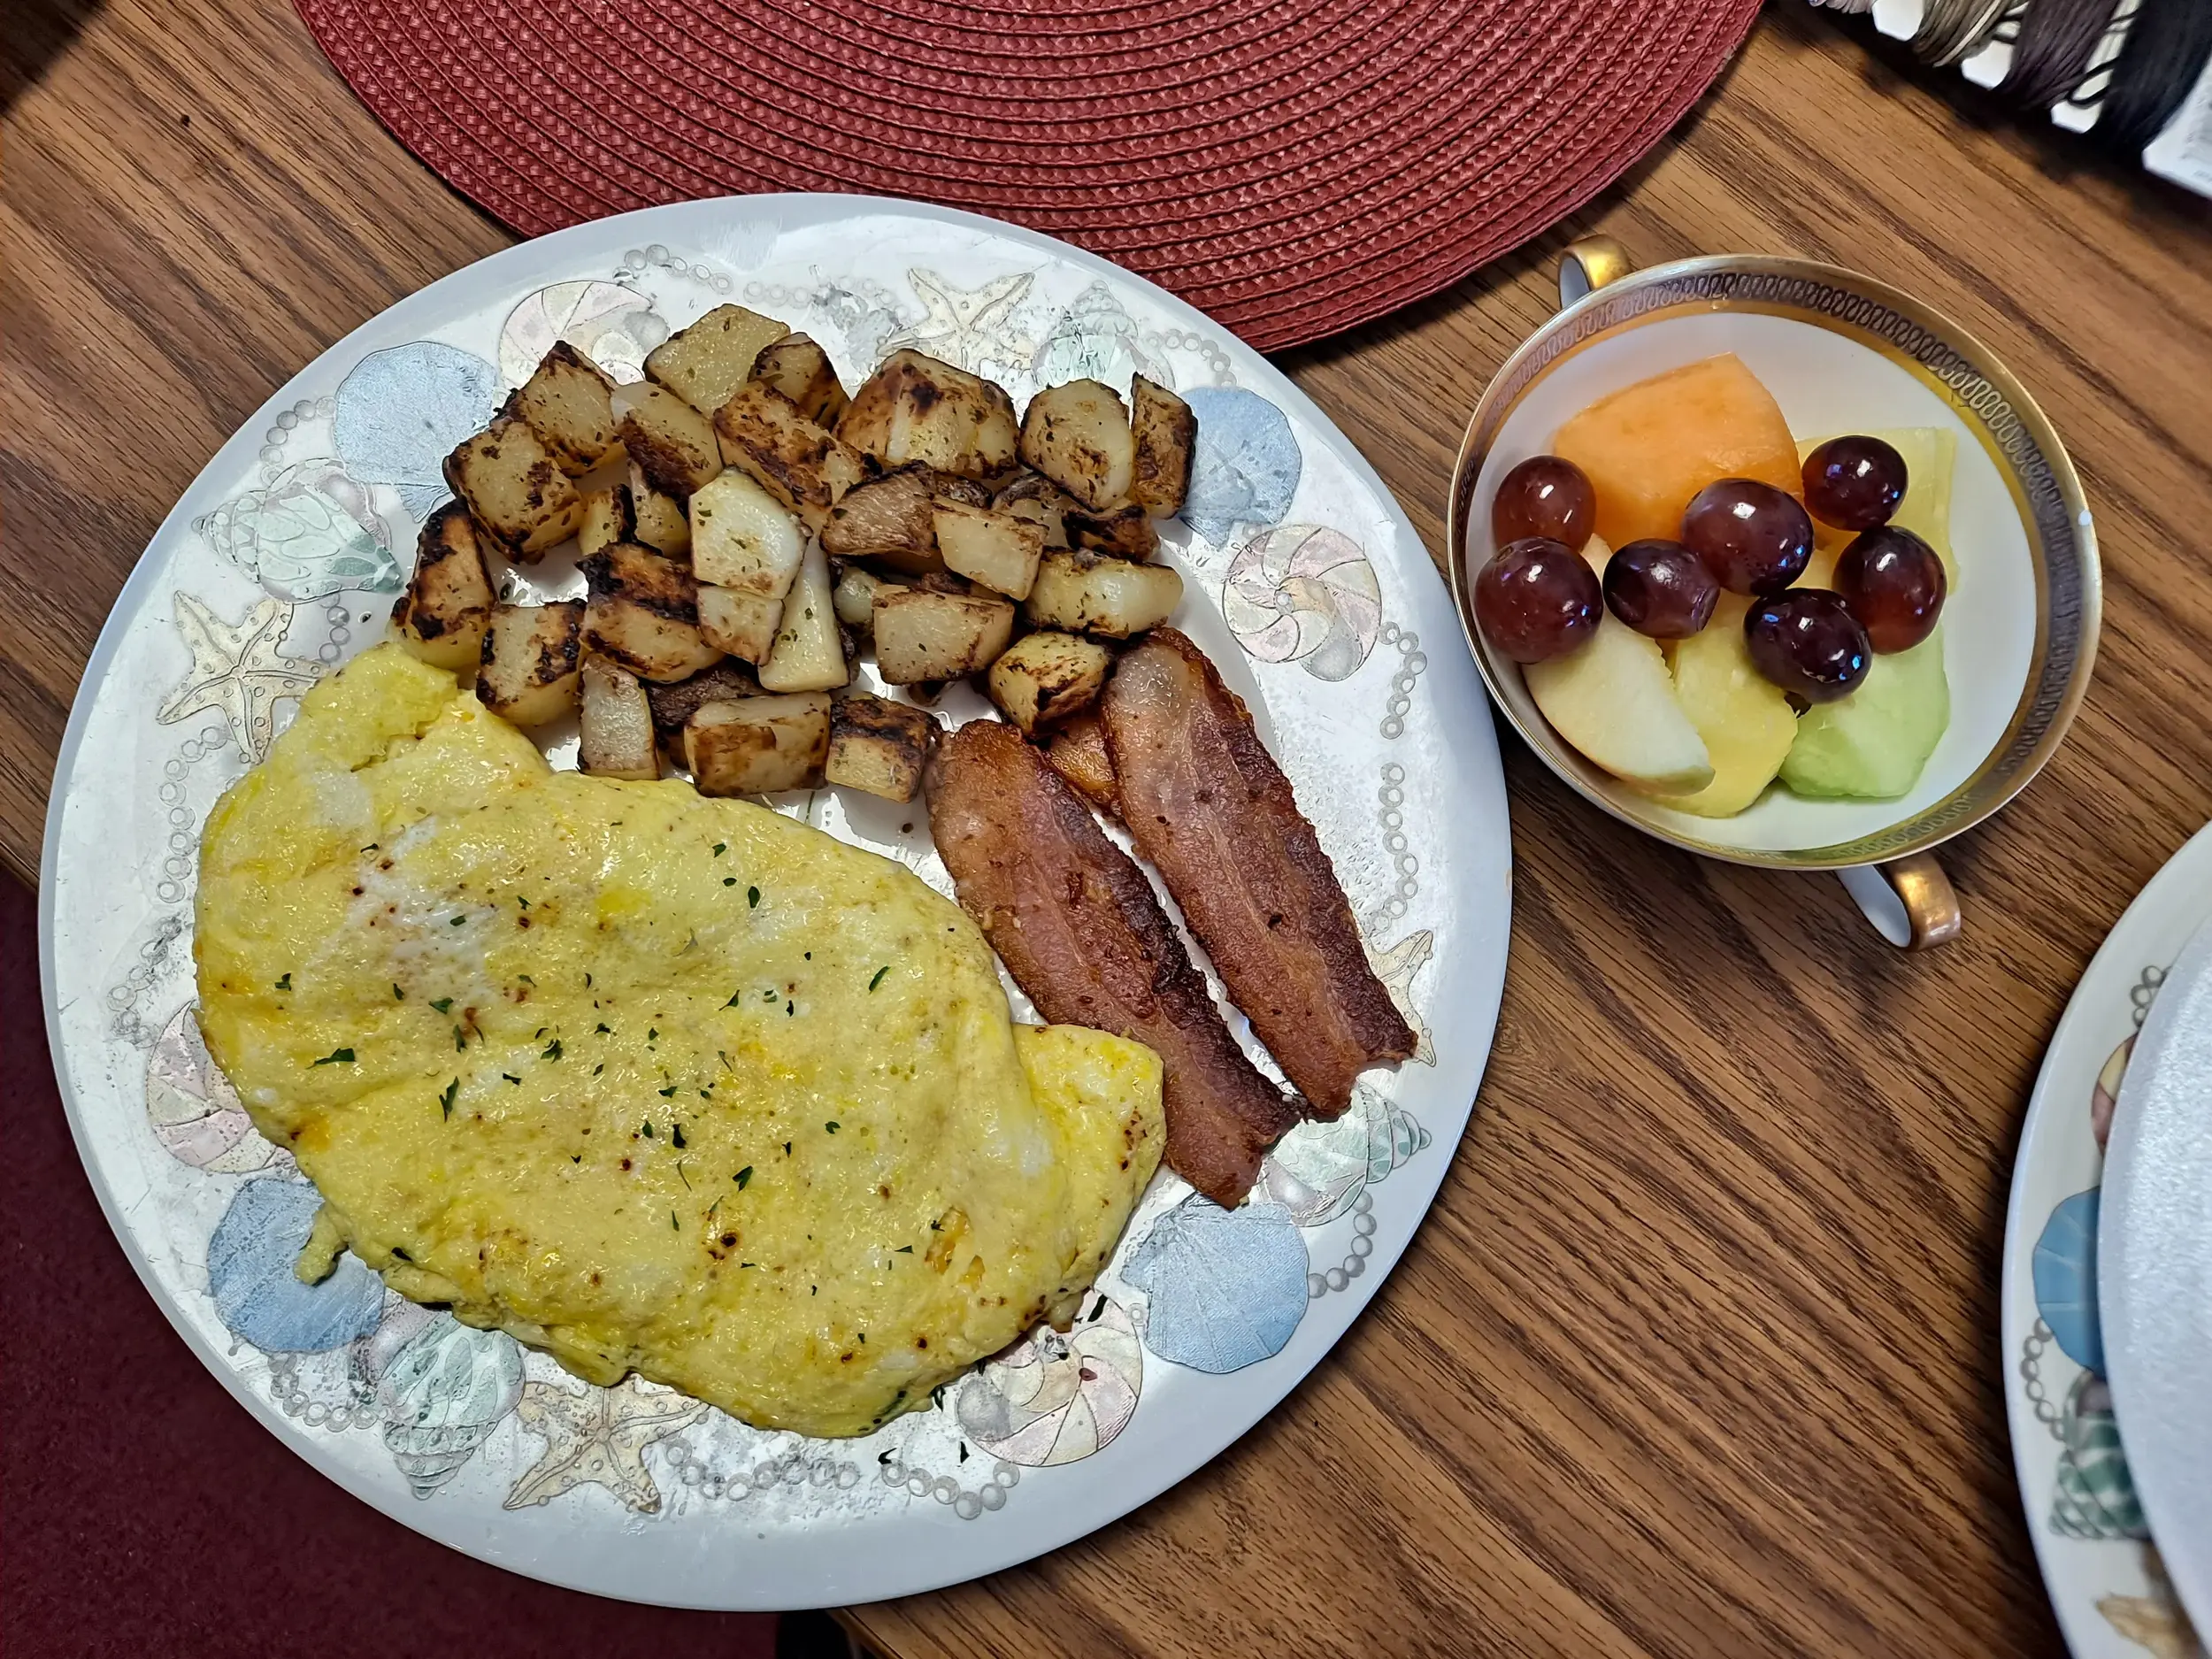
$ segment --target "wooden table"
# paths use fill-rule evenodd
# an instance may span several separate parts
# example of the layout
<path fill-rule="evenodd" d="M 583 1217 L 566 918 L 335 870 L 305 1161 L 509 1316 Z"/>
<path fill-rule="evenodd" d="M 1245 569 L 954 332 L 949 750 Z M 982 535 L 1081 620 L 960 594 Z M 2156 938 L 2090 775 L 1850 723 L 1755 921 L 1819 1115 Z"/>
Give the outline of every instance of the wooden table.
<path fill-rule="evenodd" d="M 1981 120 L 1955 78 L 1915 80 L 1794 0 L 1776 6 L 1727 80 L 1670 145 L 1569 226 L 1438 299 L 1286 364 L 1388 480 L 1432 547 L 1462 422 L 1492 368 L 1550 309 L 1555 251 L 1569 235 L 1603 229 L 1647 261 L 1705 250 L 1780 250 L 1849 264 L 1925 297 L 1988 342 L 2038 396 L 2071 446 L 2101 521 L 2108 603 L 2100 672 L 2070 741 L 2013 810 L 1946 849 L 1969 918 L 1964 941 L 1923 959 L 1878 944 L 1835 882 L 1705 864 L 1649 842 L 1586 807 L 1510 740 L 1517 938 L 1496 1050 L 1469 1132 L 1425 1228 L 1363 1322 L 1290 1400 L 1215 1465 L 1119 1525 L 1030 1566 L 956 1591 L 852 1611 L 853 1626 L 900 1657 L 1031 1653 L 2003 1654 L 2057 1649 L 2009 1464 L 1996 1337 L 2003 1208 L 2021 1111 L 2053 1022 L 2096 943 L 2154 868 L 2212 812 L 2207 641 L 2212 634 L 2212 210 L 2136 175 L 2099 170 L 2070 142 Z M 203 462 L 274 388 L 342 333 L 406 293 L 510 241 L 418 165 L 350 98 L 280 0 L 32 0 L 8 24 L 0 462 L 9 533 L 0 549 L 0 857 L 34 872 L 50 766 L 81 664 L 136 553 Z"/>

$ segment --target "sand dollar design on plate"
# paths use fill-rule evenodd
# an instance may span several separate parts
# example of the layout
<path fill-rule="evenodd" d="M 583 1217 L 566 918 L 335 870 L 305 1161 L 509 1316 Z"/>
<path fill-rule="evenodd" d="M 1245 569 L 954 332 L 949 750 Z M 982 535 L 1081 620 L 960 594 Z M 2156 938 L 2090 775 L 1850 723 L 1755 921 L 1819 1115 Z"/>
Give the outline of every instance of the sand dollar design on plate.
<path fill-rule="evenodd" d="M 643 357 L 668 337 L 672 330 L 647 296 L 622 284 L 601 280 L 576 280 L 555 284 L 532 293 L 512 309 L 501 329 L 498 348 L 498 372 L 507 383 L 518 385 L 528 378 L 543 355 L 557 341 L 565 341 L 619 380 L 641 380 Z"/>
<path fill-rule="evenodd" d="M 985 1451 L 1020 1465 L 1044 1466 L 1074 1462 L 1102 1449 L 1115 1439 L 1135 1409 L 1142 1385 L 1142 1350 L 1133 1325 L 1123 1306 L 1103 1293 L 1092 1293 L 1071 1331 L 1064 1335 L 1045 1325 L 964 1381 L 958 1394 L 956 1417 L 964 1433 Z"/>
<path fill-rule="evenodd" d="M 1297 663 L 1317 679 L 1342 681 L 1359 669 L 1375 645 L 1382 620 L 1381 592 L 1374 570 L 1359 546 L 1340 531 L 1314 526 L 1281 526 L 1252 537 L 1231 560 L 1221 602 L 1230 629 L 1247 653 L 1265 663 Z"/>
<path fill-rule="evenodd" d="M 1294 498 L 1303 465 L 1297 437 L 1280 409 L 1256 393 L 1233 387 L 1191 388 L 1182 395 L 1199 422 L 1182 519 L 1200 536 L 1217 544 L 1225 544 L 1239 524 L 1267 528 L 1282 521 Z"/>
<path fill-rule="evenodd" d="M 448 494 L 442 464 L 456 446 L 482 428 L 500 403 L 503 388 L 498 370 L 479 356 L 441 342 L 420 341 L 370 353 L 359 361 L 336 388 L 333 418 L 333 439 L 349 475 L 363 483 L 388 485 L 398 492 L 409 512 L 420 520 Z"/>
<path fill-rule="evenodd" d="M 147 1115 L 155 1135 L 167 1152 L 188 1166 L 227 1174 L 250 1173 L 288 1156 L 258 1134 L 230 1085 L 205 1050 L 190 1003 L 173 1015 L 153 1046 L 147 1069 Z"/>
<path fill-rule="evenodd" d="M 1430 1143 L 1431 1137 L 1417 1120 L 1375 1089 L 1363 1083 L 1356 1087 L 1350 1109 L 1333 1122 L 1307 1121 L 1291 1129 L 1263 1160 L 1262 1182 L 1265 1191 L 1301 1228 L 1322 1225 L 1349 1210 L 1362 1194 Z"/>
<path fill-rule="evenodd" d="M 365 1343 L 365 1364 L 386 1421 L 382 1440 L 417 1499 L 426 1499 L 457 1474 L 520 1400 L 525 1378 L 520 1346 L 503 1332 L 477 1331 L 413 1303 L 403 1302 Z"/>
<path fill-rule="evenodd" d="M 265 1176 L 243 1185 L 207 1241 L 207 1278 L 218 1315 L 233 1334 L 265 1352 L 313 1353 L 338 1348 L 375 1329 L 381 1317 L 384 1288 L 381 1279 L 355 1256 L 341 1256 L 334 1272 L 317 1285 L 305 1284 L 293 1272 L 322 1201 L 313 1187 L 303 1180 Z"/>
<path fill-rule="evenodd" d="M 1131 1253 L 1122 1277 L 1149 1296 L 1145 1345 L 1163 1359 L 1214 1374 L 1235 1371 L 1274 1356 L 1286 1344 L 1308 1306 L 1308 1251 L 1288 1211 L 1277 1202 L 1253 1201 L 1231 1212 L 1195 1194 L 1158 1217 L 1147 1236 Z"/>
<path fill-rule="evenodd" d="M 298 603 L 349 591 L 393 593 L 402 586 L 400 573 L 389 547 L 391 531 L 370 501 L 368 490 L 347 475 L 335 458 L 318 457 L 287 465 L 264 489 L 249 490 L 198 520 L 195 526 L 216 549 L 277 599 Z"/>

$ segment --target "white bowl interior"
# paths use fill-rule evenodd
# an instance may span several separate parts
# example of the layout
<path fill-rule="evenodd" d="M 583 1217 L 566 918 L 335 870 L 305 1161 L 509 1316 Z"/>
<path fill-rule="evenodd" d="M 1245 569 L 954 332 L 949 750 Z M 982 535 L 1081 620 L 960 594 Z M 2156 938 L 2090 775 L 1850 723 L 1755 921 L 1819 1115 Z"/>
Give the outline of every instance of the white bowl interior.
<path fill-rule="evenodd" d="M 1960 579 L 1944 610 L 1945 663 L 1953 707 L 1950 725 L 1909 794 L 1885 801 L 1807 800 L 1777 785 L 1732 819 L 1700 818 L 1657 806 L 1649 798 L 1610 780 L 1598 784 L 1628 815 L 1695 841 L 1756 851 L 1800 850 L 1852 841 L 1913 818 L 1966 783 L 2002 741 L 2026 687 L 2037 631 L 2036 572 L 2026 528 L 2005 477 L 1975 431 L 1939 395 L 1897 362 L 1844 334 L 1791 319 L 1741 311 L 1667 317 L 1613 332 L 1566 357 L 1530 387 L 1505 422 L 1478 478 L 1468 517 L 1471 570 L 1486 560 L 1491 503 L 1501 477 L 1522 460 L 1548 451 L 1555 429 L 1590 403 L 1647 377 L 1726 351 L 1735 353 L 1773 394 L 1793 434 L 1801 439 L 1897 427 L 1947 426 L 1958 435 L 1950 530 Z"/>

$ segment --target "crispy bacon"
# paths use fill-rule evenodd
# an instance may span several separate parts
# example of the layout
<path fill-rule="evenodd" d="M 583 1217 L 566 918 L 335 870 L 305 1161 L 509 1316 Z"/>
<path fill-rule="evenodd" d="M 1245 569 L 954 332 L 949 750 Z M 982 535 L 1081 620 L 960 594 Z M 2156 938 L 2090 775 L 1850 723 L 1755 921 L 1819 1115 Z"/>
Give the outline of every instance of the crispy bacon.
<path fill-rule="evenodd" d="M 1046 1020 L 1087 1025 L 1143 1042 L 1158 1053 L 1164 1064 L 1168 1164 L 1201 1192 L 1227 1208 L 1240 1202 L 1257 1178 L 1261 1153 L 1298 1118 L 1297 1104 L 1261 1074 L 1239 1048 L 1142 871 L 1105 835 L 1088 809 L 1034 748 L 1007 725 L 979 720 L 961 727 L 940 746 L 926 783 L 933 833 L 964 905 Z"/>
<path fill-rule="evenodd" d="M 1410 1056 L 1417 1040 L 1369 963 L 1343 890 L 1280 770 L 1263 747 L 1240 700 L 1225 687 L 1205 655 L 1177 631 L 1160 627 L 1122 657 L 1103 696 L 1102 713 L 1126 825 L 1138 849 L 1158 871 L 1235 1002 L 1317 1118 L 1334 1118 L 1345 1110 L 1360 1071 Z"/>

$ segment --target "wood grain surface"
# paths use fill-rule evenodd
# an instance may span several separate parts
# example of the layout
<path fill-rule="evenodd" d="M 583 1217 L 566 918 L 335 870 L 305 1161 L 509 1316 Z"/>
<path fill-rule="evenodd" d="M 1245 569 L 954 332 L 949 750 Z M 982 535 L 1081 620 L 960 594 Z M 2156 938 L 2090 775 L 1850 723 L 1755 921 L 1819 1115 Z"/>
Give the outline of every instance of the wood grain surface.
<path fill-rule="evenodd" d="M 2212 209 L 2047 135 L 1984 122 L 1956 77 L 1908 78 L 1854 31 L 1791 1 L 1773 7 L 1735 68 L 1671 144 L 1569 227 L 1426 305 L 1288 360 L 1289 370 L 1377 465 L 1436 549 L 1451 456 L 1485 377 L 1551 307 L 1556 250 L 1571 234 L 1606 230 L 1646 262 L 1701 251 L 1769 250 L 1835 259 L 1923 296 L 1987 342 L 2037 396 L 2070 446 L 2101 522 L 2108 608 L 2097 679 L 2070 741 L 2024 798 L 1943 854 L 1968 913 L 1964 941 L 1922 959 L 1879 945 L 1834 881 L 1712 865 L 1656 846 L 1584 805 L 1508 739 L 1516 859 L 1514 947 L 1499 1040 L 1471 1127 L 1426 1225 L 1365 1318 L 1275 1414 L 1214 1465 L 1126 1520 L 1041 1562 L 955 1591 L 851 1611 L 851 1624 L 898 1657 L 1034 1654 L 1966 1655 L 2058 1652 L 2009 1465 L 1996 1332 L 2002 1211 L 2022 1110 L 2051 1026 L 2093 948 L 2151 872 L 2211 813 Z M 52 759 L 81 664 L 137 550 L 204 460 L 276 386 L 342 333 L 419 285 L 508 241 L 418 165 L 349 98 L 280 0 L 119 0 L 96 13 L 32 0 L 7 25 L 1 364 L 0 856 L 33 871 Z"/>

